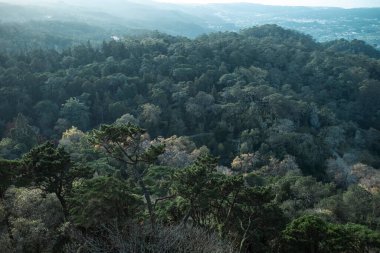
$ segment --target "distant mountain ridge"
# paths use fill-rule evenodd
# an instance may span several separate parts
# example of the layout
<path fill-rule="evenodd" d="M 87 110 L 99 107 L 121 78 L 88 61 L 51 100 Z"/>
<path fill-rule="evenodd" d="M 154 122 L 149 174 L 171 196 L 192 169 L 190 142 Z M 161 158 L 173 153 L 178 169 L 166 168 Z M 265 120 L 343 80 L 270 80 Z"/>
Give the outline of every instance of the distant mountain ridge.
<path fill-rule="evenodd" d="M 35 21 L 52 22 L 72 22 L 81 23 L 103 29 L 106 33 L 106 39 L 111 34 L 122 36 L 129 33 L 133 30 L 156 30 L 174 35 L 179 35 L 193 38 L 206 33 L 221 31 L 237 31 L 241 29 L 264 24 L 276 24 L 286 28 L 297 30 L 310 35 L 321 42 L 343 39 L 351 41 L 355 39 L 364 41 L 380 50 L 380 8 L 343 9 L 339 8 L 293 7 L 260 5 L 247 3 L 231 4 L 185 5 L 159 3 L 152 1 L 111 0 L 107 1 L 79 1 L 66 0 L 64 1 L 47 1 L 43 4 L 31 6 L 0 3 L 0 19 L 2 23 Z"/>

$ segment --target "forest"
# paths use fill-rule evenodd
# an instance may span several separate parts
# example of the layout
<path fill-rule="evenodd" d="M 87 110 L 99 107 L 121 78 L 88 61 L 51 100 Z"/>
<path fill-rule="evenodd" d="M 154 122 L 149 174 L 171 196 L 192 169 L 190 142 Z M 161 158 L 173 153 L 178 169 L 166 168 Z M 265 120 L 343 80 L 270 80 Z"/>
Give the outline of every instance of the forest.
<path fill-rule="evenodd" d="M 351 253 L 380 252 L 380 52 L 364 42 L 341 40 L 320 43 L 308 35 L 274 25 L 261 25 L 235 32 L 219 32 L 201 35 L 193 39 L 156 32 L 146 32 L 95 44 L 90 42 L 68 47 L 31 49 L 21 51 L 0 51 L 0 251 L 5 253 L 22 252 L 238 252 Z"/>
<path fill-rule="evenodd" d="M 352 1 L 345 1 L 341 4 L 363 7 L 359 8 L 314 7 L 278 6 L 270 5 L 272 0 L 262 2 L 268 5 L 245 2 L 205 4 L 196 5 L 182 4 L 180 0 L 167 3 L 163 0 L 70 0 L 0 0 L 0 50 L 24 51 L 33 48 L 51 48 L 58 50 L 90 41 L 93 46 L 115 36 L 121 38 L 126 35 L 139 34 L 143 31 L 157 30 L 171 35 L 195 38 L 203 34 L 222 31 L 236 31 L 258 25 L 274 24 L 310 35 L 318 42 L 325 42 L 342 39 L 351 40 L 362 40 L 380 51 L 380 7 L 364 8 L 372 0 Z"/>

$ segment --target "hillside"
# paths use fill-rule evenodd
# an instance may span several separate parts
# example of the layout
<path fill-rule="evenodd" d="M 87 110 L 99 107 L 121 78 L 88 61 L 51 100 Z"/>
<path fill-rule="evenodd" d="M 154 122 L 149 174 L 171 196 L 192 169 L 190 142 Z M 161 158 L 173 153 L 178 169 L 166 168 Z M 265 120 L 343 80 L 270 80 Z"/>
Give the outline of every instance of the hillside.
<path fill-rule="evenodd" d="M 359 249 L 378 250 L 380 246 L 380 99 L 380 63 L 376 49 L 362 42 L 339 41 L 320 43 L 308 35 L 274 25 L 264 25 L 245 29 L 239 32 L 220 32 L 202 35 L 193 39 L 156 32 L 128 36 L 96 46 L 86 43 L 59 51 L 48 49 L 0 53 L 0 215 L 0 243 L 10 251 L 56 252 L 148 252 L 233 252 L 355 252 Z"/>
<path fill-rule="evenodd" d="M 200 6 L 193 13 L 204 11 L 210 13 L 221 18 L 225 21 L 233 24 L 239 28 L 247 28 L 254 25 L 275 24 L 287 28 L 296 30 L 310 35 L 318 41 L 323 42 L 335 40 L 343 38 L 350 41 L 356 39 L 365 41 L 369 44 L 379 49 L 379 35 L 380 21 L 379 16 L 380 8 L 368 8 L 348 9 L 336 8 L 272 6 L 240 3 L 242 4 L 217 4 L 211 5 L 207 8 Z"/>
<path fill-rule="evenodd" d="M 50 0 L 42 1 L 19 1 L 1 0 L 0 5 L 0 20 L 3 24 L 16 23 L 24 25 L 31 21 L 37 22 L 47 28 L 52 23 L 67 24 L 63 31 L 70 31 L 70 23 L 76 23 L 86 27 L 90 26 L 94 30 L 101 28 L 104 32 L 98 33 L 104 35 L 103 37 L 89 36 L 86 32 L 81 36 L 74 36 L 68 32 L 67 37 L 84 42 L 88 40 L 101 42 L 104 38 L 109 39 L 108 35 L 122 37 L 136 30 L 158 30 L 165 33 L 193 38 L 206 33 L 222 31 L 230 31 L 237 32 L 241 29 L 245 29 L 256 25 L 275 24 L 289 29 L 293 29 L 310 35 L 318 41 L 323 42 L 342 39 L 350 40 L 361 40 L 378 49 L 380 45 L 379 36 L 380 27 L 379 8 L 363 8 L 353 9 L 331 8 L 293 7 L 237 3 L 231 4 L 185 5 L 159 3 L 152 1 L 110 0 L 106 2 L 102 1 L 75 1 L 71 0 L 59 1 Z M 40 28 L 35 30 L 33 25 L 27 25 L 30 31 L 40 37 L 41 32 Z M 54 29 L 47 30 L 42 30 L 52 35 L 60 30 Z M 11 45 L 13 40 L 9 38 Z"/>

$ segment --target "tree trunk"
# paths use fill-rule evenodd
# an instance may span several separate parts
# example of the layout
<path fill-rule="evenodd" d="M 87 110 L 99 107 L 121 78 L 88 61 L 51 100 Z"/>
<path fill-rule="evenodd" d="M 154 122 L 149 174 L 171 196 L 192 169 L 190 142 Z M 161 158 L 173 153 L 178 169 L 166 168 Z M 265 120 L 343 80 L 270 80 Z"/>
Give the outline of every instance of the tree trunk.
<path fill-rule="evenodd" d="M 142 191 L 147 204 L 152 229 L 155 231 L 156 228 L 155 223 L 155 214 L 151 199 L 150 194 L 143 180 L 143 178 L 139 173 L 137 167 L 137 163 L 135 160 L 135 162 L 133 165 L 133 173 L 136 180 L 141 188 Z"/>
<path fill-rule="evenodd" d="M 155 230 L 155 214 L 152 203 L 149 191 L 148 190 L 145 185 L 145 184 L 141 178 L 139 181 L 139 184 L 142 190 L 147 204 L 148 210 L 150 217 L 151 225 L 153 230 Z"/>
<path fill-rule="evenodd" d="M 59 193 L 55 192 L 57 193 L 55 193 L 57 197 L 61 204 L 63 211 L 65 220 L 68 217 L 69 213 L 67 209 L 66 201 L 63 196 Z"/>
<path fill-rule="evenodd" d="M 191 200 L 190 206 L 185 216 L 182 221 L 183 226 L 185 227 L 188 219 L 189 219 L 189 218 L 191 214 L 191 212 L 193 208 L 193 203 Z"/>
<path fill-rule="evenodd" d="M 234 195 L 233 201 L 229 209 L 226 217 L 223 223 L 222 222 L 222 227 L 223 231 L 222 232 L 224 236 L 224 228 L 228 225 L 231 214 L 236 202 L 237 196 L 239 194 L 240 190 L 238 190 Z"/>

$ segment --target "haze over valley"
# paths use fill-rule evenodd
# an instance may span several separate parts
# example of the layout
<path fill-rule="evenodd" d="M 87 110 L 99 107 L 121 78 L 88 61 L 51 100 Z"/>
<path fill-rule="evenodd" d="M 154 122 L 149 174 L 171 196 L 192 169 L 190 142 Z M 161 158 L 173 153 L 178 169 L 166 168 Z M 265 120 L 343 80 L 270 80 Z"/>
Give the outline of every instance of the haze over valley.
<path fill-rule="evenodd" d="M 150 30 L 156 30 L 174 35 L 187 36 L 193 38 L 202 34 L 219 31 L 236 31 L 257 25 L 268 24 L 276 24 L 286 28 L 294 29 L 310 35 L 318 41 L 324 42 L 343 38 L 350 41 L 355 39 L 362 40 L 376 48 L 380 48 L 380 20 L 379 16 L 380 8 L 367 8 L 351 9 L 316 7 L 271 6 L 247 3 L 204 4 L 200 5 L 185 5 L 147 1 L 128 1 L 122 0 L 100 1 L 47 1 L 20 1 L 0 2 L 0 19 L 3 29 L 9 33 L 8 38 L 0 38 L 4 40 L 9 40 L 9 44 L 20 44 L 9 26 L 13 26 L 21 32 L 40 37 L 50 33 L 50 36 L 60 36 L 64 34 L 65 39 L 75 44 L 88 40 L 96 42 L 111 38 L 111 36 L 121 37 L 127 34 L 135 34 Z M 26 28 L 29 21 L 38 22 L 32 27 Z M 17 27 L 20 22 L 25 23 L 24 27 Z"/>

